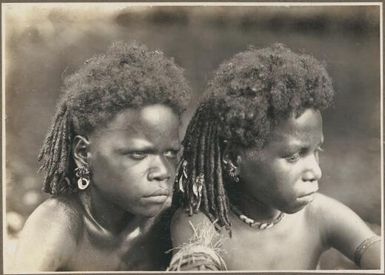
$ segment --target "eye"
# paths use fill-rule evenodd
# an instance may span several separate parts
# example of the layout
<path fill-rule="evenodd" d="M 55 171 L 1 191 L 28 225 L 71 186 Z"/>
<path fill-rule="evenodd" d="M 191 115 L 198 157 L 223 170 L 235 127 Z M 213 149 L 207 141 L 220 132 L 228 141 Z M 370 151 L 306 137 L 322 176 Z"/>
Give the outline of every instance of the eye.
<path fill-rule="evenodd" d="M 147 155 L 146 153 L 142 152 L 129 152 L 131 153 L 127 153 L 127 157 L 128 155 L 131 159 L 136 160 L 143 160 Z"/>
<path fill-rule="evenodd" d="M 300 158 L 300 153 L 295 153 L 285 158 L 289 163 L 293 163 L 297 162 Z"/>
<path fill-rule="evenodd" d="M 179 150 L 169 150 L 165 152 L 164 151 L 164 156 L 171 159 L 176 159 L 177 157 L 177 153 L 178 155 Z"/>

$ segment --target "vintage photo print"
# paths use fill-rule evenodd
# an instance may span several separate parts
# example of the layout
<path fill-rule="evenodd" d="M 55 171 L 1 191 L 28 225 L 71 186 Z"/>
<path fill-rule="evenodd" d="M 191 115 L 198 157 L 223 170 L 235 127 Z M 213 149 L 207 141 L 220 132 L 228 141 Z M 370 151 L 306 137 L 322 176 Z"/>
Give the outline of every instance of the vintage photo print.
<path fill-rule="evenodd" d="M 2 3 L 2 160 L 3 274 L 43 272 L 130 272 L 202 270 L 249 272 L 303 271 L 310 272 L 341 271 L 384 272 L 383 235 L 383 32 L 382 3 L 336 2 L 321 3 L 307 2 L 225 2 L 50 3 Z"/>

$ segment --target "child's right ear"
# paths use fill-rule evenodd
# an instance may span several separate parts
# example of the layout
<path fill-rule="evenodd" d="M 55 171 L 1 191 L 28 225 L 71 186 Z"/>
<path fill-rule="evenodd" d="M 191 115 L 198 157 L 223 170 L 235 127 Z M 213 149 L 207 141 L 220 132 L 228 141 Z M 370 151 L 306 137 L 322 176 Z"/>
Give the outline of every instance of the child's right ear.
<path fill-rule="evenodd" d="M 79 135 L 78 135 L 74 137 L 73 146 L 73 156 L 77 167 L 81 167 L 88 166 L 88 162 L 87 160 L 89 149 L 89 144 L 90 144 L 87 138 L 83 136 Z"/>

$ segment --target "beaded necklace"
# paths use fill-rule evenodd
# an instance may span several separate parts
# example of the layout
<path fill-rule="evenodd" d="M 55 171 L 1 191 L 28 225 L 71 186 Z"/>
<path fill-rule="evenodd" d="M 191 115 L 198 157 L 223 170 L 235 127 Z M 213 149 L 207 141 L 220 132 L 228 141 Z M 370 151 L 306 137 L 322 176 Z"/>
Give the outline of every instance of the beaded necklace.
<path fill-rule="evenodd" d="M 259 222 L 252 219 L 244 215 L 236 206 L 232 205 L 230 205 L 231 209 L 239 218 L 241 220 L 245 223 L 249 225 L 251 227 L 256 229 L 263 230 L 273 227 L 275 225 L 280 222 L 285 215 L 282 211 L 277 217 L 272 220 L 268 222 Z"/>

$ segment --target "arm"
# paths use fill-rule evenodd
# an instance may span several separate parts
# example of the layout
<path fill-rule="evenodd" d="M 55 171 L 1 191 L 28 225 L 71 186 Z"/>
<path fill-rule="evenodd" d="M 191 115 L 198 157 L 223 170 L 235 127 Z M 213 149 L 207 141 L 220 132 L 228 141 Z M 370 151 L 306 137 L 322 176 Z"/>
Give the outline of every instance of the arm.
<path fill-rule="evenodd" d="M 179 208 L 174 215 L 171 222 L 171 238 L 174 249 L 174 253 L 168 271 L 191 270 L 226 270 L 226 266 L 221 256 L 221 238 L 220 233 L 216 232 L 214 224 L 202 213 L 198 213 L 191 216 L 187 216 L 189 215 Z"/>
<path fill-rule="evenodd" d="M 363 269 L 380 269 L 381 262 L 380 253 L 381 244 L 379 237 L 367 226 L 363 220 L 348 207 L 337 201 L 323 195 L 319 195 L 313 203 L 314 203 L 316 213 L 313 213 L 318 220 L 320 229 L 324 240 L 327 244 L 337 249 Z"/>
<path fill-rule="evenodd" d="M 25 225 L 18 241 L 18 246 L 13 265 L 15 271 L 55 271 L 62 267 L 68 260 L 71 255 L 75 250 L 76 244 L 74 236 L 74 230 L 77 227 L 73 227 L 74 221 L 74 217 L 73 213 L 64 207 L 63 204 L 55 199 L 49 199 L 37 208 L 28 219 Z"/>

